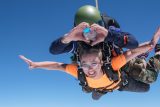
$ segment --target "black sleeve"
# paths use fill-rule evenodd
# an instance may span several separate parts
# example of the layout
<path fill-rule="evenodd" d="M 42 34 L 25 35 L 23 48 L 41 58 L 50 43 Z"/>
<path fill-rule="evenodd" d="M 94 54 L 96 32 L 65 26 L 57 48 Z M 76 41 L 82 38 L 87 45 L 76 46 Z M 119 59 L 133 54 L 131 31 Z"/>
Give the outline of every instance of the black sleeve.
<path fill-rule="evenodd" d="M 67 44 L 62 43 L 61 41 L 62 37 L 52 42 L 50 48 L 49 46 L 49 50 L 51 54 L 56 54 L 54 55 L 59 54 L 60 54 L 68 52 L 73 52 L 76 47 L 75 44 L 76 46 L 76 42 L 71 42 Z"/>
<path fill-rule="evenodd" d="M 110 30 L 109 30 L 108 34 L 104 41 L 105 43 L 105 41 L 108 42 L 109 41 L 110 42 L 114 42 L 114 44 L 122 48 L 126 48 L 131 49 L 138 47 L 139 44 L 135 37 L 129 33 L 125 32 Z"/>

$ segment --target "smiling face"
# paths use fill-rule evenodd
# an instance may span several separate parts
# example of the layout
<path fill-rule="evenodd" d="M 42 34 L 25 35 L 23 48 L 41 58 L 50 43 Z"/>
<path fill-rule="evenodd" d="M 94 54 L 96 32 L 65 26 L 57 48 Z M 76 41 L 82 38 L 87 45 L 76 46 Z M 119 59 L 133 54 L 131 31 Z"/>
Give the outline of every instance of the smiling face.
<path fill-rule="evenodd" d="M 96 79 L 101 78 L 99 77 L 103 76 L 103 72 L 101 68 L 102 64 L 102 62 L 100 54 L 95 52 L 91 52 L 93 53 L 86 53 L 84 54 L 80 57 L 81 61 L 80 61 L 82 69 L 83 69 L 83 71 L 88 77 Z"/>

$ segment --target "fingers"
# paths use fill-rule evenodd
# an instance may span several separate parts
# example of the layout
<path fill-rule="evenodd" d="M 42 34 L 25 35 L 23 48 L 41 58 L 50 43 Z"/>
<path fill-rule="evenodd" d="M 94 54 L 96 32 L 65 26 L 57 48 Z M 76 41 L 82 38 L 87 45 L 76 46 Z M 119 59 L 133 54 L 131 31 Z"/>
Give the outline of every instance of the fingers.
<path fill-rule="evenodd" d="M 90 28 L 92 32 L 93 31 L 96 31 L 100 29 L 102 29 L 100 28 L 102 27 L 97 24 L 92 24 Z"/>
<path fill-rule="evenodd" d="M 86 27 L 90 27 L 88 23 L 84 22 L 80 23 L 77 27 L 79 27 L 83 29 L 88 28 Z"/>
<path fill-rule="evenodd" d="M 83 22 L 82 23 L 84 27 L 90 27 L 89 23 Z"/>
<path fill-rule="evenodd" d="M 102 41 L 104 41 L 104 39 L 106 36 L 108 32 L 107 29 L 106 29 L 103 27 L 97 24 L 92 24 L 90 27 L 88 23 L 84 22 L 83 22 L 81 23 L 77 26 L 72 29 L 70 35 L 71 33 L 70 39 L 71 37 L 72 41 L 83 41 L 89 44 L 91 42 L 89 41 L 93 41 L 95 42 L 92 42 L 91 46 L 92 44 L 92 46 Z M 95 41 L 91 39 L 89 39 L 94 37 L 87 38 L 83 36 L 83 30 L 88 27 L 89 27 L 91 31 L 90 33 L 93 34 L 96 32 L 97 40 L 95 40 Z"/>
<path fill-rule="evenodd" d="M 97 24 L 92 24 L 90 29 L 92 30 L 90 31 L 95 31 L 96 33 L 101 35 L 106 36 L 108 35 L 108 30 L 105 28 Z"/>
<path fill-rule="evenodd" d="M 101 42 L 100 41 L 97 37 L 97 39 L 91 43 L 91 46 L 93 46 Z"/>
<path fill-rule="evenodd" d="M 30 65 L 31 62 L 33 62 L 22 55 L 20 55 L 18 56 L 28 64 Z"/>
<path fill-rule="evenodd" d="M 155 35 L 160 36 L 160 27 L 158 27 L 157 32 L 156 30 Z"/>
<path fill-rule="evenodd" d="M 160 25 L 158 28 L 158 31 L 160 31 Z"/>
<path fill-rule="evenodd" d="M 91 26 L 91 30 L 97 31 L 105 29 L 105 28 L 97 24 L 92 24 Z"/>
<path fill-rule="evenodd" d="M 158 27 L 157 31 L 159 38 L 160 36 L 160 27 Z"/>
<path fill-rule="evenodd" d="M 155 32 L 153 37 L 150 43 L 151 44 L 152 44 L 154 48 L 155 46 L 159 40 L 160 36 L 160 28 L 159 26 L 156 32 Z"/>
<path fill-rule="evenodd" d="M 35 64 L 29 59 L 23 56 L 24 55 L 19 55 L 19 57 L 29 65 L 29 69 L 31 70 L 35 68 Z"/>
<path fill-rule="evenodd" d="M 72 38 L 72 41 L 83 41 L 87 43 L 88 43 L 91 41 L 89 40 L 88 39 L 84 37 L 83 32 L 84 29 L 90 26 L 89 25 L 89 24 L 85 22 L 80 23 L 78 26 L 77 26 L 72 29 L 71 32 L 72 33 L 70 37 L 71 40 Z"/>
<path fill-rule="evenodd" d="M 83 39 L 82 41 L 88 44 L 90 44 L 90 40 Z"/>
<path fill-rule="evenodd" d="M 70 32 L 72 32 L 76 30 L 83 30 L 88 27 L 90 27 L 88 23 L 84 22 L 81 23 L 72 29 Z"/>

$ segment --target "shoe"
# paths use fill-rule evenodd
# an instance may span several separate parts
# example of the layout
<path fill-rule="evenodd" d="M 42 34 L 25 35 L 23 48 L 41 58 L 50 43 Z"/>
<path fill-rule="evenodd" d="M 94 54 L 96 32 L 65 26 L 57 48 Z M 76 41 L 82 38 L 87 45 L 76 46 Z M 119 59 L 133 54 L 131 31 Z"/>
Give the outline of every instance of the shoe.
<path fill-rule="evenodd" d="M 97 91 L 93 91 L 92 94 L 92 99 L 97 100 L 99 100 L 104 94 Z"/>

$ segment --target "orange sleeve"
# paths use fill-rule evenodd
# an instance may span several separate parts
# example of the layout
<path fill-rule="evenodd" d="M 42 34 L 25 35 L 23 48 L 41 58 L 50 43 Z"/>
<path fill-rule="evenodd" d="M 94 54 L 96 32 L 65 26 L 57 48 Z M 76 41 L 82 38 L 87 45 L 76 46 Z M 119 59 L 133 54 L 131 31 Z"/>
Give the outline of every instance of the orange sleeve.
<path fill-rule="evenodd" d="M 116 71 L 120 69 L 122 66 L 126 64 L 126 60 L 124 55 L 122 54 L 120 55 L 119 55 L 115 57 L 112 58 L 111 63 L 113 70 L 117 70 Z"/>
<path fill-rule="evenodd" d="M 78 69 L 77 65 L 73 64 L 68 64 L 66 67 L 65 71 L 67 71 L 65 72 L 75 77 L 76 78 L 78 78 L 78 74 L 77 73 Z"/>

